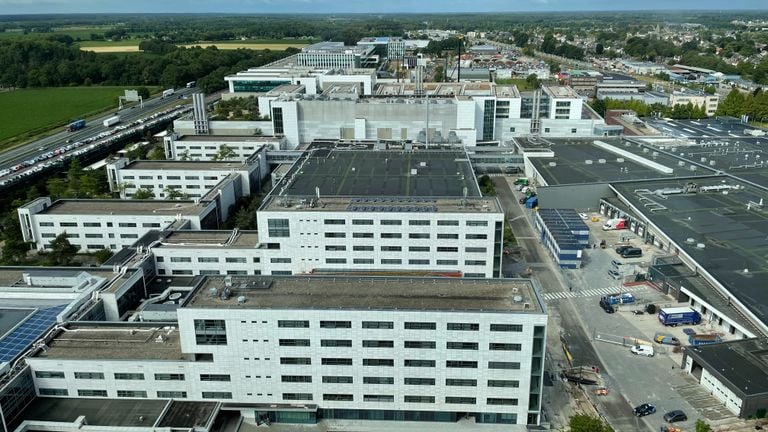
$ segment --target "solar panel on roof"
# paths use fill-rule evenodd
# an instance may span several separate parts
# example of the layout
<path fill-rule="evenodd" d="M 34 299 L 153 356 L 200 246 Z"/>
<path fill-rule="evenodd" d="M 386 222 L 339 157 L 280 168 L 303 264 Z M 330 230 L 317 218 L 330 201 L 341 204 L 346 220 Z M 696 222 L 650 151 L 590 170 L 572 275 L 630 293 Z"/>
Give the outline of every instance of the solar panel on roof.
<path fill-rule="evenodd" d="M 38 339 L 55 324 L 57 315 L 66 308 L 66 304 L 45 309 L 42 309 L 37 311 L 8 335 L 0 341 L 0 362 L 7 362 L 11 361 L 31 345 L 34 341 Z"/>

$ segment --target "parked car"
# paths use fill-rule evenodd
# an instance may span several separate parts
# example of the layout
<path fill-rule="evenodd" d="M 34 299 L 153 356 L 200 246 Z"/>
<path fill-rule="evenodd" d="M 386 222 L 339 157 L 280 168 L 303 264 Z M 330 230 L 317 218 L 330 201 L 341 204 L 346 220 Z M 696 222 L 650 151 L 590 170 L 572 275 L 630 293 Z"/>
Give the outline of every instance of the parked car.
<path fill-rule="evenodd" d="M 630 352 L 636 355 L 640 355 L 648 357 L 653 357 L 654 355 L 654 350 L 652 346 L 646 345 L 633 345 L 635 346 L 631 347 Z"/>
<path fill-rule="evenodd" d="M 612 278 L 617 280 L 622 278 L 622 276 L 618 271 L 614 269 L 610 269 L 609 271 L 608 269 L 608 275 Z"/>
<path fill-rule="evenodd" d="M 600 305 L 606 313 L 613 313 L 616 311 L 615 310 L 614 306 L 602 300 L 600 301 Z"/>
<path fill-rule="evenodd" d="M 631 247 L 623 249 L 620 253 L 620 255 L 624 258 L 641 257 L 642 255 L 642 249 L 638 248 Z"/>
<path fill-rule="evenodd" d="M 688 419 L 686 414 L 681 410 L 675 410 L 667 413 L 663 416 L 664 420 L 670 423 L 685 421 Z"/>
<path fill-rule="evenodd" d="M 634 408 L 633 413 L 638 417 L 642 417 L 648 415 L 654 414 L 656 411 L 656 407 L 653 405 L 648 403 L 644 403 Z"/>
<path fill-rule="evenodd" d="M 621 255 L 623 251 L 633 247 L 630 245 L 620 245 L 622 246 L 618 246 L 615 248 L 615 252 L 620 255 Z"/>

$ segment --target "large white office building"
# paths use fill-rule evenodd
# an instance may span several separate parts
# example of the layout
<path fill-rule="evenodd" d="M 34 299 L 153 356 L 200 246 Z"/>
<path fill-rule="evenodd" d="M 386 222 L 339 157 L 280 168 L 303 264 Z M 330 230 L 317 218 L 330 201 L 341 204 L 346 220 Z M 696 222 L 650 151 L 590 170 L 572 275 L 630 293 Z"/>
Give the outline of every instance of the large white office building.
<path fill-rule="evenodd" d="M 379 60 L 379 56 L 374 53 L 375 47 L 367 45 L 345 46 L 343 42 L 336 42 L 326 41 L 310 45 L 303 48 L 301 52 L 296 55 L 296 61 L 299 66 L 306 67 L 335 69 L 358 68 L 365 66 L 376 66 Z"/>
<path fill-rule="evenodd" d="M 518 425 L 540 423 L 547 316 L 531 280 L 492 280 L 329 277 L 214 277 L 201 279 L 178 311 L 178 326 L 127 324 L 107 325 L 71 324 L 33 358 L 28 358 L 37 394 L 50 397 L 206 400 L 221 401 L 224 409 L 238 410 L 248 423 L 312 423 L 335 419 L 443 422 L 450 423 L 468 417 L 481 424 L 509 424 L 512 431 L 526 430 Z"/>

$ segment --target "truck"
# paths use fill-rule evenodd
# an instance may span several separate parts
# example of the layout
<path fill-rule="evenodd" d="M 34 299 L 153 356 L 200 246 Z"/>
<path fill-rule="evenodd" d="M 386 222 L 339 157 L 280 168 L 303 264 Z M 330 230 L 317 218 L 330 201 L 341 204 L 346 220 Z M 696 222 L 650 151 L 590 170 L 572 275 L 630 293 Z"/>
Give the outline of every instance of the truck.
<path fill-rule="evenodd" d="M 117 115 L 108 118 L 103 121 L 103 126 L 105 127 L 109 127 L 114 125 L 120 122 L 121 118 Z"/>
<path fill-rule="evenodd" d="M 525 203 L 525 208 L 532 209 L 537 208 L 538 206 L 538 199 L 537 195 L 532 197 L 528 198 Z"/>
<path fill-rule="evenodd" d="M 175 90 L 171 88 L 172 89 L 167 89 L 162 92 L 162 98 L 165 98 L 170 96 L 174 94 Z"/>
<path fill-rule="evenodd" d="M 701 321 L 701 315 L 696 311 L 689 307 L 674 307 L 670 308 L 661 308 L 658 314 L 658 318 L 661 323 L 666 326 L 691 325 L 699 324 Z"/>
<path fill-rule="evenodd" d="M 626 292 L 624 293 L 620 293 L 610 294 L 602 297 L 600 301 L 601 305 L 605 304 L 609 305 L 626 304 L 630 304 L 635 303 L 636 299 L 632 293 Z"/>
<path fill-rule="evenodd" d="M 626 229 L 626 219 L 618 218 L 616 219 L 608 219 L 604 225 L 602 226 L 602 230 L 605 231 Z"/>
<path fill-rule="evenodd" d="M 86 121 L 83 119 L 79 119 L 70 123 L 67 127 L 67 131 L 69 132 L 73 132 L 82 129 L 86 126 Z"/>
<path fill-rule="evenodd" d="M 528 186 L 529 184 L 529 179 L 527 178 L 522 177 L 516 179 L 513 184 L 516 185 Z"/>
<path fill-rule="evenodd" d="M 745 129 L 744 131 L 744 135 L 749 135 L 757 137 L 765 136 L 766 132 L 762 130 L 758 129 Z"/>
<path fill-rule="evenodd" d="M 694 334 L 688 336 L 688 341 L 691 346 L 697 346 L 713 344 L 723 342 L 720 336 L 716 334 Z"/>
<path fill-rule="evenodd" d="M 186 88 L 191 88 L 195 86 L 196 85 L 196 81 L 191 81 L 187 83 L 186 84 Z"/>

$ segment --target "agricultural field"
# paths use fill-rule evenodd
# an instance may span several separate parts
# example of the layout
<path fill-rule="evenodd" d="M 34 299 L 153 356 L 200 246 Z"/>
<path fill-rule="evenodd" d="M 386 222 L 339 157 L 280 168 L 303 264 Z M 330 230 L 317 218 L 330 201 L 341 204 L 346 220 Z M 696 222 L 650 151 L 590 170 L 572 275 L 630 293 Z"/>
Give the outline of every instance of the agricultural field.
<path fill-rule="evenodd" d="M 281 51 L 290 48 L 303 48 L 313 41 L 305 40 L 281 40 L 249 40 L 205 41 L 189 44 L 179 45 L 186 48 L 198 46 L 203 47 L 215 46 L 219 49 L 223 50 L 244 48 L 249 49 L 260 50 L 267 49 L 275 51 Z M 80 49 L 100 53 L 115 53 L 138 52 L 138 45 L 141 41 L 137 39 L 128 39 L 117 41 L 85 41 L 79 42 Z"/>
<path fill-rule="evenodd" d="M 0 91 L 0 149 L 6 148 L 36 135 L 52 129 L 64 128 L 67 123 L 77 118 L 93 115 L 112 108 L 117 108 L 118 96 L 123 94 L 124 87 L 63 87 L 61 88 L 25 89 L 10 91 Z"/>

